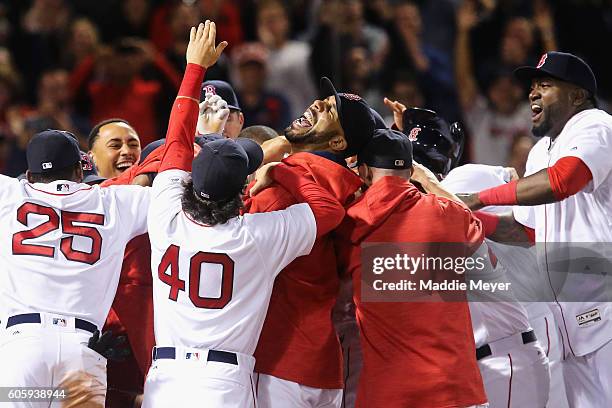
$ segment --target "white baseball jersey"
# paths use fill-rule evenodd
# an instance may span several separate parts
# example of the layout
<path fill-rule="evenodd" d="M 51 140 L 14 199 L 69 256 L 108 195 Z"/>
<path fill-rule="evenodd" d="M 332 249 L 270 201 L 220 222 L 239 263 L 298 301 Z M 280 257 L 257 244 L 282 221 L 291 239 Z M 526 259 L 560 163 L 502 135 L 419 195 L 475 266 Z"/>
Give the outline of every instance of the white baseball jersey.
<path fill-rule="evenodd" d="M 69 181 L 57 181 L 50 183 L 30 183 L 0 175 L 0 220 L 2 227 L 0 238 L 0 298 L 3 304 L 1 312 L 8 316 L 25 313 L 46 312 L 81 318 L 102 327 L 114 298 L 119 279 L 124 250 L 127 242 L 136 236 L 146 232 L 146 212 L 149 202 L 149 189 L 137 186 L 115 186 L 103 188 Z"/>
<path fill-rule="evenodd" d="M 592 173 L 593 179 L 582 191 L 559 202 L 529 207 L 519 207 L 514 210 L 515 219 L 525 225 L 534 225 L 538 247 L 538 260 L 541 269 L 555 282 L 562 272 L 569 272 L 562 287 L 553 286 L 556 303 L 552 308 L 566 343 L 566 351 L 581 356 L 596 350 L 612 339 L 612 304 L 604 301 L 612 288 L 608 263 L 601 261 L 612 258 L 608 248 L 612 238 L 612 136 L 612 116 L 599 109 L 589 109 L 576 114 L 567 122 L 559 136 L 553 141 L 548 137 L 541 138 L 530 152 L 526 167 L 526 176 L 552 166 L 562 157 L 576 157 L 582 160 Z M 570 246 L 561 246 L 557 243 L 574 243 Z M 575 302 L 563 302 L 570 299 L 581 301 Z"/>
<path fill-rule="evenodd" d="M 155 337 L 157 346 L 176 346 L 224 350 L 253 355 L 263 324 L 276 275 L 295 258 L 310 253 L 316 238 L 316 221 L 308 204 L 298 204 L 281 211 L 234 217 L 226 223 L 211 227 L 196 223 L 182 211 L 181 198 L 183 191 L 182 183 L 189 175 L 183 170 L 167 170 L 157 175 L 152 188 L 152 201 L 149 211 L 149 235 L 152 247 L 152 270 L 153 276 Z"/>

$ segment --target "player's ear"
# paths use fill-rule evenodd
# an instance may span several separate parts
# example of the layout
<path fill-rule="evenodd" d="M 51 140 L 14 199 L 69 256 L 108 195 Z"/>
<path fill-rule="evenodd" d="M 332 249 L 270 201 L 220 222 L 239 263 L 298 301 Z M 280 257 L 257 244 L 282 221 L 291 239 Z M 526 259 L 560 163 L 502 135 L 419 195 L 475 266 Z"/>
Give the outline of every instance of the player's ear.
<path fill-rule="evenodd" d="M 30 183 L 33 183 L 32 179 L 32 175 L 30 171 L 31 170 L 26 170 L 26 173 L 25 173 L 27 181 Z"/>
<path fill-rule="evenodd" d="M 330 148 L 335 152 L 340 152 L 344 151 L 348 148 L 348 144 L 344 136 L 342 135 L 337 135 L 330 139 L 329 144 Z"/>
<path fill-rule="evenodd" d="M 588 98 L 588 91 L 585 90 L 581 88 L 576 87 L 570 91 L 570 95 L 571 101 L 573 106 L 577 107 L 582 105 L 585 103 Z"/>
<path fill-rule="evenodd" d="M 75 181 L 79 183 L 83 182 L 84 176 L 83 170 L 80 163 L 77 164 L 79 165 L 75 166 L 74 177 L 74 181 Z"/>
<path fill-rule="evenodd" d="M 244 123 L 244 116 L 242 112 L 239 112 L 239 120 L 241 127 Z"/>

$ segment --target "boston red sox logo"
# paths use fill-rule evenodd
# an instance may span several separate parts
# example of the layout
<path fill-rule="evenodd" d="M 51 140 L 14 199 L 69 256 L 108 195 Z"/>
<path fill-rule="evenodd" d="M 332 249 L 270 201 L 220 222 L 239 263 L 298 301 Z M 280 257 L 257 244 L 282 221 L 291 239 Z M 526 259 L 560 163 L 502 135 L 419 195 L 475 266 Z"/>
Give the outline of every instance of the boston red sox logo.
<path fill-rule="evenodd" d="M 422 129 L 419 127 L 414 127 L 410 132 L 408 136 L 408 139 L 413 142 L 417 140 L 417 137 L 420 132 Z"/>
<path fill-rule="evenodd" d="M 359 96 L 354 94 L 346 93 L 342 93 L 338 94 L 346 98 L 347 99 L 355 101 L 360 101 L 362 98 Z"/>
<path fill-rule="evenodd" d="M 215 95 L 216 95 L 216 87 L 212 85 L 206 85 L 204 88 L 205 95 L 207 93 L 209 93 Z"/>
<path fill-rule="evenodd" d="M 539 68 L 543 66 L 547 58 L 547 53 L 546 53 L 544 54 L 543 54 L 536 68 Z"/>
<path fill-rule="evenodd" d="M 85 171 L 91 171 L 93 168 L 93 164 L 90 157 L 85 153 L 81 153 L 81 159 L 82 169 Z"/>

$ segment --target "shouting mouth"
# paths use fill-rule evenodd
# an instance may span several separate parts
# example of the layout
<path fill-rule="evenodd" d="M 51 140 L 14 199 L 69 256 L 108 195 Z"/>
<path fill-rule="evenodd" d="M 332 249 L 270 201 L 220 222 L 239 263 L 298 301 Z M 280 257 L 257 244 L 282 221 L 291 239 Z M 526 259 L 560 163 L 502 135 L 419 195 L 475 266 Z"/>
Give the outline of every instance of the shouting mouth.
<path fill-rule="evenodd" d="M 535 123 L 539 121 L 543 114 L 543 109 L 540 105 L 534 104 L 531 105 L 532 117 L 532 122 Z"/>
<path fill-rule="evenodd" d="M 301 117 L 293 121 L 292 126 L 293 128 L 304 129 L 308 129 L 312 127 L 314 123 L 314 118 L 312 112 L 308 108 Z"/>
<path fill-rule="evenodd" d="M 115 166 L 118 171 L 123 172 L 129 168 L 134 164 L 134 161 L 131 159 L 128 159 L 118 162 Z"/>

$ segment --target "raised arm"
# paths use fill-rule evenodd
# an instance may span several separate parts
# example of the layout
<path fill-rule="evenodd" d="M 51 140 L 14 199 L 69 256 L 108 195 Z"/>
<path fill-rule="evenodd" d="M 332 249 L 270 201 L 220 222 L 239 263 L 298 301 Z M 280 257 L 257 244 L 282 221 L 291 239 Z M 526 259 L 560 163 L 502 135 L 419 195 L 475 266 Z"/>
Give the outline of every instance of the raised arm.
<path fill-rule="evenodd" d="M 476 96 L 478 91 L 472 64 L 472 57 L 470 49 L 470 30 L 477 24 L 477 18 L 475 6 L 472 0 L 464 0 L 457 12 L 457 35 L 455 45 L 455 72 L 458 95 L 461 106 L 464 111 L 468 110 L 472 104 Z"/>
<path fill-rule="evenodd" d="M 227 45 L 225 41 L 216 46 L 216 23 L 208 21 L 200 24 L 197 29 L 193 26 L 190 33 L 190 39 L 186 54 L 187 66 L 179 92 L 171 111 L 166 138 L 165 148 L 159 172 L 171 169 L 178 169 L 190 172 L 194 153 L 194 141 L 199 109 L 200 88 L 204 77 L 205 70 L 215 63 Z"/>

